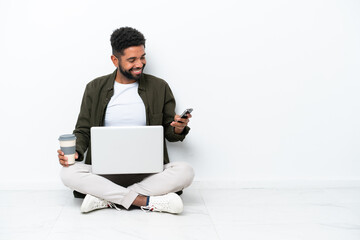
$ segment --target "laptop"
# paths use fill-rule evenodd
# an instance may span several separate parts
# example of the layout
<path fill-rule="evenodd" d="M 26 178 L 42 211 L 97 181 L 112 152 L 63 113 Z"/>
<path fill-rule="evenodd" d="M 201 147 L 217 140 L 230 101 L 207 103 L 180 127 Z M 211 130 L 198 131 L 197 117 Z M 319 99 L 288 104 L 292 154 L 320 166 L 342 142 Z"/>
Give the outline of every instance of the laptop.
<path fill-rule="evenodd" d="M 163 171 L 163 154 L 164 135 L 162 126 L 133 126 L 129 127 L 91 127 L 91 143 L 92 171 L 93 173 L 102 175 L 109 174 L 130 174 L 153 173 L 157 173 Z"/>

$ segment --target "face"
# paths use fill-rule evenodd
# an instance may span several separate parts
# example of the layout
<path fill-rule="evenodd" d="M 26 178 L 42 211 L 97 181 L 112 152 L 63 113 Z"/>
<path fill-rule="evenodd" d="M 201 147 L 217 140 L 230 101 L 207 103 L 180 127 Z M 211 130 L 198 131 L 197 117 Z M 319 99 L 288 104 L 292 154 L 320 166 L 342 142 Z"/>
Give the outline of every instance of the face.
<path fill-rule="evenodd" d="M 130 80 L 139 80 L 143 73 L 143 70 L 146 64 L 145 53 L 145 51 L 144 46 L 134 46 L 126 49 L 124 51 L 123 55 L 119 56 L 120 57 L 115 59 L 117 59 L 119 72 L 125 77 Z M 114 64 L 116 64 L 115 61 Z"/>

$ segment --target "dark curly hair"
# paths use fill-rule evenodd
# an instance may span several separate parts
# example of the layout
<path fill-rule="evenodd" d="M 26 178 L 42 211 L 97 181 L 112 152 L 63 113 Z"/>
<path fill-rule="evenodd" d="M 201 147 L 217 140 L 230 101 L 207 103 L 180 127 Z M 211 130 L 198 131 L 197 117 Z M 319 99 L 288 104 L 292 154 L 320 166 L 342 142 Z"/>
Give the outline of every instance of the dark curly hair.
<path fill-rule="evenodd" d="M 145 48 L 145 40 L 144 35 L 137 30 L 133 28 L 129 27 L 122 27 L 120 28 L 115 30 L 112 34 L 110 39 L 112 48 L 112 52 L 115 56 L 119 56 L 119 54 L 123 55 L 125 49 L 129 47 L 143 45 Z"/>

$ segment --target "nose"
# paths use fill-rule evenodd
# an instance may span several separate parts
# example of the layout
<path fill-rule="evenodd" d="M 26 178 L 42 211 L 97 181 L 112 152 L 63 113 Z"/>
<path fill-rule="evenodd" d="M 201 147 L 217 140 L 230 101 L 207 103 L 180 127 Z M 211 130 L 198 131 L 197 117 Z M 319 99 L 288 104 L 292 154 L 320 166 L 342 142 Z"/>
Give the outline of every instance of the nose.
<path fill-rule="evenodd" d="M 141 59 L 138 59 L 135 63 L 135 68 L 142 68 L 146 63 L 146 61 Z"/>

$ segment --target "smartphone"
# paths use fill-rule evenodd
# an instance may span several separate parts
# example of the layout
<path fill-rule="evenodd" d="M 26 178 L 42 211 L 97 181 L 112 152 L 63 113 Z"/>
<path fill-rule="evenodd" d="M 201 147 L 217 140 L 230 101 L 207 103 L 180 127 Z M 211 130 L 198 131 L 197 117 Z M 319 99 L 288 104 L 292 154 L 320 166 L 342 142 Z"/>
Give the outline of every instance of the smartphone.
<path fill-rule="evenodd" d="M 187 115 L 185 114 L 190 113 L 194 110 L 191 108 L 189 108 L 185 110 L 180 116 L 180 118 L 187 118 Z"/>

